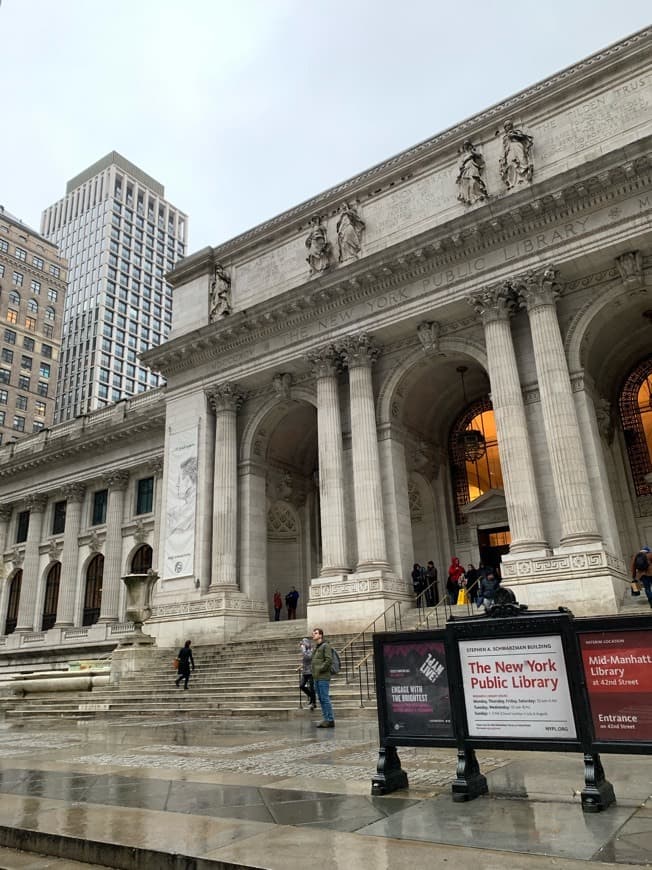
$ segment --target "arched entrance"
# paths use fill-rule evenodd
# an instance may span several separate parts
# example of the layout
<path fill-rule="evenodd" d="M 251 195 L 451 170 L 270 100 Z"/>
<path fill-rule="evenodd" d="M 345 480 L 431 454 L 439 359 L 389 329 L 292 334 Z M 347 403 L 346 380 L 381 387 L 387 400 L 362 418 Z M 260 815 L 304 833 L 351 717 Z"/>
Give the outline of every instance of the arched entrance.
<path fill-rule="evenodd" d="M 22 569 L 18 569 L 10 581 L 7 612 L 4 631 L 5 635 L 11 634 L 15 631 L 17 624 L 19 606 L 23 572 Z"/>
<path fill-rule="evenodd" d="M 104 555 L 98 554 L 92 558 L 87 567 L 82 624 L 86 626 L 95 624 L 99 618 L 101 605 Z"/>
<path fill-rule="evenodd" d="M 61 571 L 61 563 L 57 561 L 51 565 L 47 575 L 42 618 L 41 630 L 46 631 L 53 627 L 56 623 L 59 592 Z"/>

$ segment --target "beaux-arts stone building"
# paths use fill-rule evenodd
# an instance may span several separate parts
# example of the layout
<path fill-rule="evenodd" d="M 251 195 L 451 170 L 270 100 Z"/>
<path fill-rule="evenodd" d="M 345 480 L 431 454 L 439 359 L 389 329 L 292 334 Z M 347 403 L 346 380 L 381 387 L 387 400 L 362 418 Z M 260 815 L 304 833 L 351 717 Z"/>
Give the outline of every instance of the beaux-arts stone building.
<path fill-rule="evenodd" d="M 152 563 L 160 575 L 150 629 L 164 643 L 227 638 L 252 621 L 269 619 L 273 590 L 300 590 L 299 613 L 329 628 L 363 626 L 393 601 L 411 601 L 411 563 L 434 559 L 442 584 L 452 554 L 467 562 L 502 560 L 503 578 L 530 607 L 566 605 L 578 613 L 615 612 L 626 593 L 629 555 L 652 536 L 651 390 L 652 284 L 652 30 L 643 31 L 218 247 L 198 251 L 173 271 L 174 325 L 168 342 L 144 355 L 145 363 L 166 375 L 168 385 L 0 449 L 0 546 L 5 558 L 0 607 L 4 652 L 110 642 L 124 630 L 121 576 Z M 55 622 L 44 632 L 44 602 L 54 564 L 61 565 Z M 54 506 L 65 501 L 65 524 L 53 529 Z"/>

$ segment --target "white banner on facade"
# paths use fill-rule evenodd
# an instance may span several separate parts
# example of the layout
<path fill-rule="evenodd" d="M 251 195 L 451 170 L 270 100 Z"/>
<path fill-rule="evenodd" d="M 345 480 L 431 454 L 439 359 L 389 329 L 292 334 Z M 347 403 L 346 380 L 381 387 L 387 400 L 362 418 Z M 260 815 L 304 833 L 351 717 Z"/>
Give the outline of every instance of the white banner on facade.
<path fill-rule="evenodd" d="M 459 641 L 459 647 L 469 736 L 564 739 L 576 737 L 576 733 L 561 636 L 549 636 L 490 639 L 483 638 L 476 641 Z"/>
<path fill-rule="evenodd" d="M 164 564 L 164 579 L 186 576 L 194 574 L 194 555 L 198 468 L 198 428 L 194 427 L 170 435 L 167 468 Z"/>

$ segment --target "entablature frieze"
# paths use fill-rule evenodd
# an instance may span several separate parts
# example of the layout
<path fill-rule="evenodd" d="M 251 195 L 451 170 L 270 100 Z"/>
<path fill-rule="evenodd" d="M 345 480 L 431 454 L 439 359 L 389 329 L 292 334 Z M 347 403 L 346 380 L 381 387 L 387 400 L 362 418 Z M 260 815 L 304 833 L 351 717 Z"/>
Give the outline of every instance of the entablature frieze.
<path fill-rule="evenodd" d="M 344 336 L 353 324 L 372 330 L 371 323 L 391 317 L 432 313 L 433 293 L 446 290 L 446 304 L 466 295 L 473 286 L 511 279 L 545 257 L 564 261 L 559 255 L 566 245 L 585 237 L 590 247 L 590 235 L 652 211 L 652 195 L 638 195 L 652 187 L 652 164 L 646 153 L 632 162 L 595 169 L 581 184 L 575 171 L 559 185 L 559 176 L 541 184 L 528 189 L 527 197 L 520 191 L 496 201 L 484 216 L 482 207 L 452 223 L 458 228 L 442 227 L 414 239 L 412 249 L 398 252 L 388 249 L 251 308 L 174 340 L 149 352 L 147 362 L 168 376 L 219 358 L 222 366 L 252 363 L 252 346 L 259 342 L 267 359 L 270 349 L 286 352 L 296 347 L 298 354 L 305 354 L 309 340 L 320 337 L 320 344 Z M 438 334 L 423 337 L 436 346 L 451 326 L 438 317 L 436 321 Z M 569 285 L 575 290 L 579 279 L 574 279 Z"/>

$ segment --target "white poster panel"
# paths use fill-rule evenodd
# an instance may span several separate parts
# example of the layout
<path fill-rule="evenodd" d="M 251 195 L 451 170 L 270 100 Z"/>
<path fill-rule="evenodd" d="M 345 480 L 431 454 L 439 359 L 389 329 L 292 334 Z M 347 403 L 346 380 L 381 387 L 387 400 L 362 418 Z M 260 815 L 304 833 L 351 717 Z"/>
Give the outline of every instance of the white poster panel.
<path fill-rule="evenodd" d="M 576 733 L 561 636 L 543 636 L 459 641 L 459 647 L 469 736 L 478 737 L 565 739 L 576 738 Z"/>
<path fill-rule="evenodd" d="M 167 468 L 164 564 L 164 578 L 169 579 L 194 574 L 194 552 L 197 492 L 198 452 L 198 428 L 194 427 L 170 435 Z"/>

